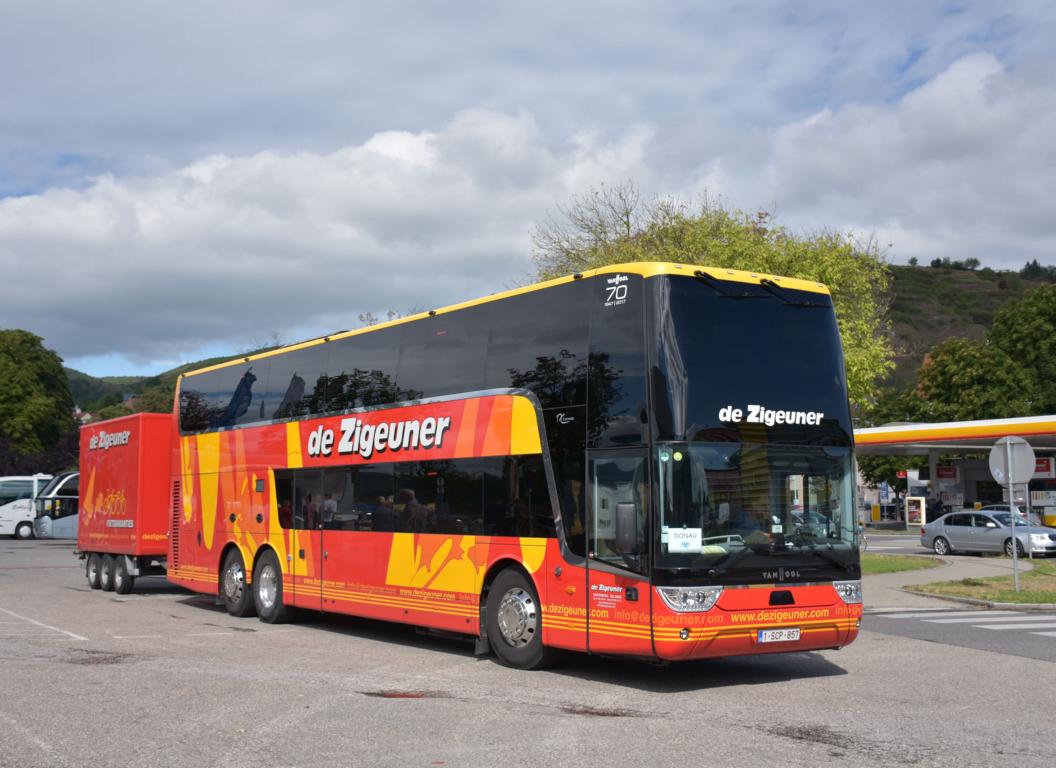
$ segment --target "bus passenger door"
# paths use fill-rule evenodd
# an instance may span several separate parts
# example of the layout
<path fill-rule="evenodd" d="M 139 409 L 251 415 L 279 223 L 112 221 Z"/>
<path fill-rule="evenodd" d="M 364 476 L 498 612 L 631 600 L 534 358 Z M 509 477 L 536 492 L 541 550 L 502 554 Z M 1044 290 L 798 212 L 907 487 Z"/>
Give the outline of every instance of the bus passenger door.
<path fill-rule="evenodd" d="M 648 656 L 653 655 L 647 569 L 646 517 L 648 501 L 647 467 L 644 450 L 610 450 L 591 453 L 588 466 L 588 570 L 587 601 L 588 648 L 591 653 L 615 653 Z"/>
<path fill-rule="evenodd" d="M 293 605 L 312 610 L 322 611 L 322 490 L 322 472 L 318 470 L 297 471 L 293 484 L 292 524 L 289 530 L 290 584 Z"/>

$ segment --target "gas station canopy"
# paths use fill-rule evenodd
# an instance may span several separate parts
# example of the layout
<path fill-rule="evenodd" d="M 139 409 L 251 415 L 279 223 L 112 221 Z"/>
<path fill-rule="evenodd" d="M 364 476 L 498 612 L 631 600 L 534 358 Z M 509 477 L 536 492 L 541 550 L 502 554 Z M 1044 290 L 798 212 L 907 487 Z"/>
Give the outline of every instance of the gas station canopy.
<path fill-rule="evenodd" d="M 1056 415 L 1016 418 L 923 424 L 895 424 L 855 430 L 855 450 L 858 455 L 928 455 L 936 452 L 953 454 L 988 453 L 998 439 L 1012 435 L 1025 438 L 1039 455 L 1056 453 Z"/>

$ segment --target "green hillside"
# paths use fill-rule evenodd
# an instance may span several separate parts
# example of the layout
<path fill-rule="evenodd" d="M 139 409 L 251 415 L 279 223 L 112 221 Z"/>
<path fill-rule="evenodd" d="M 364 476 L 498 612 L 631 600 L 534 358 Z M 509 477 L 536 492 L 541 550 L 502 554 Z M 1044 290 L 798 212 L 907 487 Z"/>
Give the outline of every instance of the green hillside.
<path fill-rule="evenodd" d="M 1027 279 L 1017 272 L 999 272 L 989 269 L 975 270 L 946 268 L 897 266 L 891 266 L 890 315 L 898 353 L 895 360 L 897 366 L 891 381 L 902 385 L 911 381 L 925 354 L 938 343 L 950 337 L 983 339 L 997 310 L 1007 302 L 1020 298 L 1029 289 L 1044 284 L 1044 280 Z"/>
<path fill-rule="evenodd" d="M 210 358 L 185 364 L 151 377 L 107 377 L 97 378 L 71 368 L 66 368 L 72 394 L 76 403 L 85 411 L 92 414 L 94 420 L 113 418 L 137 411 L 158 412 L 169 412 L 172 406 L 176 382 L 181 373 L 212 365 L 239 357 L 243 357 L 245 353 L 223 357 Z M 139 400 L 132 409 L 121 405 L 125 395 L 135 395 Z"/>

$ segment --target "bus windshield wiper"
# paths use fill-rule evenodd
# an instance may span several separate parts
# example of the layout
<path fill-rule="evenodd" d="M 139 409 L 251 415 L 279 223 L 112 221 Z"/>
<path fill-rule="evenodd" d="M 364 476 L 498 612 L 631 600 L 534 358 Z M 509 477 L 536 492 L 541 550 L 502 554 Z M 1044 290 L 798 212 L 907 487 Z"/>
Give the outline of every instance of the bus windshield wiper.
<path fill-rule="evenodd" d="M 809 308 L 827 308 L 829 305 L 823 303 L 804 300 L 795 299 L 788 295 L 787 290 L 783 287 L 778 285 L 772 280 L 768 278 L 764 278 L 760 280 L 760 286 L 790 306 Z"/>
<path fill-rule="evenodd" d="M 719 280 L 707 273 L 701 270 L 696 270 L 693 275 L 699 280 L 710 287 L 723 298 L 743 299 L 762 298 L 766 297 L 762 294 L 754 293 L 742 290 L 735 292 L 731 291 L 722 285 Z"/>

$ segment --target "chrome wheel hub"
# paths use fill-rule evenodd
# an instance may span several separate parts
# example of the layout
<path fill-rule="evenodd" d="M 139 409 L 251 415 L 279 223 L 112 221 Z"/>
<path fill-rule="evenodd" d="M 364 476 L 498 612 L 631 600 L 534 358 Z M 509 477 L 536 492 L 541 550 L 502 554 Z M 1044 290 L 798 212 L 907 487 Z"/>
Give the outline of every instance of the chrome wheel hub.
<path fill-rule="evenodd" d="M 537 628 L 537 608 L 532 595 L 518 587 L 509 590 L 503 597 L 499 605 L 497 620 L 498 626 L 505 642 L 514 647 L 522 647 L 528 644 L 536 634 Z"/>
<path fill-rule="evenodd" d="M 245 583 L 245 575 L 241 566 L 237 563 L 233 563 L 225 570 L 223 581 L 223 587 L 225 595 L 230 601 L 237 601 L 241 596 Z"/>
<path fill-rule="evenodd" d="M 274 567 L 269 564 L 262 568 L 258 578 L 257 587 L 258 595 L 260 604 L 263 609 L 268 610 L 275 606 L 278 590 L 278 574 Z"/>

